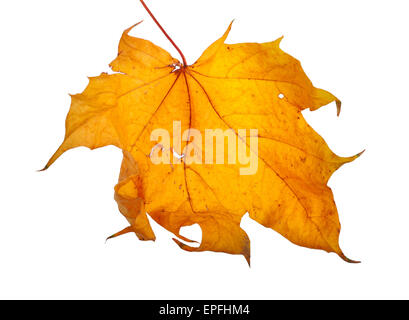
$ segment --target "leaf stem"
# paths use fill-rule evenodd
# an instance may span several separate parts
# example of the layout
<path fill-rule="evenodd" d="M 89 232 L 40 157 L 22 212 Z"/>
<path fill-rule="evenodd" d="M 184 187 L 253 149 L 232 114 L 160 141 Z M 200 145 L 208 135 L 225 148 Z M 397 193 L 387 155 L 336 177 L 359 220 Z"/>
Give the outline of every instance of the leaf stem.
<path fill-rule="evenodd" d="M 140 0 L 141 3 L 145 9 L 162 32 L 171 43 L 178 52 L 180 55 L 183 61 L 183 66 L 187 66 L 186 58 L 182 52 L 172 39 L 167 33 L 158 21 L 150 10 L 145 3 L 144 0 Z"/>

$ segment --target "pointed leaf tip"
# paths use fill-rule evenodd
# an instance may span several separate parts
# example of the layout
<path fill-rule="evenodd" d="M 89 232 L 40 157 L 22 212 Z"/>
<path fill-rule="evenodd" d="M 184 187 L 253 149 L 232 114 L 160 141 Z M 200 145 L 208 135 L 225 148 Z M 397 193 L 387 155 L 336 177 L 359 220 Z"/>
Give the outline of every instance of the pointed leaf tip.
<path fill-rule="evenodd" d="M 283 41 L 284 35 L 282 35 L 282 36 L 278 38 L 274 41 L 277 45 L 277 47 L 279 47 L 281 43 L 282 39 Z"/>
<path fill-rule="evenodd" d="M 114 238 L 127 233 L 135 231 L 132 228 L 132 226 L 129 226 L 125 228 L 120 231 L 115 233 L 112 235 L 108 237 L 107 237 L 105 242 L 106 242 L 110 239 Z"/>
<path fill-rule="evenodd" d="M 221 39 L 223 39 L 223 43 L 224 43 L 228 36 L 232 28 L 233 23 L 235 20 L 234 18 L 230 23 L 227 29 L 223 35 Z"/>
<path fill-rule="evenodd" d="M 49 168 L 47 165 L 42 168 L 43 169 L 36 170 L 36 172 L 41 172 L 45 171 Z"/>
<path fill-rule="evenodd" d="M 247 256 L 248 255 L 243 255 L 243 256 L 247 262 L 248 263 L 248 267 L 251 268 L 251 260 L 249 255 Z"/>
<path fill-rule="evenodd" d="M 365 148 L 364 150 L 355 155 L 355 158 L 357 158 L 361 156 L 366 150 Z"/>
<path fill-rule="evenodd" d="M 342 253 L 338 255 L 342 258 L 340 259 L 342 259 L 347 262 L 353 264 L 358 264 L 362 262 L 360 261 L 350 259 L 347 257 Z"/>
<path fill-rule="evenodd" d="M 129 32 L 135 27 L 143 22 L 145 20 L 142 20 L 138 22 L 126 29 L 125 29 L 123 33 L 128 35 Z"/>
<path fill-rule="evenodd" d="M 340 100 L 337 99 L 336 101 L 337 115 L 339 117 L 341 110 L 341 104 L 342 104 Z"/>

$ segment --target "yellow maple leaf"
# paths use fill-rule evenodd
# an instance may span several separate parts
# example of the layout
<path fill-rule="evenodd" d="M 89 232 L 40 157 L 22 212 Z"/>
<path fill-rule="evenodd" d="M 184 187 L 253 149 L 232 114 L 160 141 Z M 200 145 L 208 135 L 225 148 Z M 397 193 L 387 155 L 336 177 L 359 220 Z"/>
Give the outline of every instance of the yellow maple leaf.
<path fill-rule="evenodd" d="M 184 55 L 154 18 L 154 20 L 182 56 L 182 62 L 149 41 L 129 36 L 130 28 L 125 30 L 120 41 L 118 56 L 110 65 L 114 73 L 91 78 L 83 93 L 72 96 L 72 104 L 66 120 L 66 133 L 64 141 L 44 168 L 48 168 L 64 151 L 83 145 L 92 149 L 112 144 L 122 149 L 124 154 L 119 181 L 115 188 L 115 197 L 121 212 L 129 222 L 129 226 L 111 237 L 132 231 L 142 240 L 155 240 L 148 218 L 147 213 L 162 226 L 186 242 L 192 241 L 179 234 L 181 227 L 198 223 L 202 230 L 202 240 L 198 248 L 174 239 L 181 248 L 190 251 L 210 250 L 243 255 L 250 262 L 249 238 L 240 226 L 241 217 L 247 212 L 257 222 L 280 233 L 295 244 L 336 253 L 345 260 L 351 262 L 342 252 L 338 242 L 340 225 L 332 191 L 326 184 L 332 173 L 342 165 L 359 157 L 339 157 L 332 152 L 324 141 L 305 121 L 301 111 L 307 108 L 314 110 L 335 101 L 339 115 L 341 102 L 329 92 L 314 87 L 303 71 L 299 61 L 282 51 L 279 46 L 281 39 L 265 43 L 225 44 L 231 25 L 222 37 L 213 43 L 193 65 L 187 65 Z M 220 154 L 220 150 L 240 151 L 233 155 Z M 168 132 L 173 139 L 168 141 L 162 132 Z M 210 158 L 215 152 L 218 159 Z M 153 153 L 159 161 L 153 161 Z"/>

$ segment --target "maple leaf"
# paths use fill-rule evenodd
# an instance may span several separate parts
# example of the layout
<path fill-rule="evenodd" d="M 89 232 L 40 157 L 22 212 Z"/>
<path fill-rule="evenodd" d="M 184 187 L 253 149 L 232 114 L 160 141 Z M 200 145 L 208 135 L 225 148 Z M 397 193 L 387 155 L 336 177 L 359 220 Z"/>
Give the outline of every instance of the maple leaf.
<path fill-rule="evenodd" d="M 115 74 L 104 74 L 89 79 L 89 84 L 83 93 L 72 96 L 72 103 L 66 121 L 65 140 L 44 168 L 48 168 L 64 151 L 80 146 L 85 146 L 92 149 L 113 144 L 124 151 L 119 181 L 115 188 L 115 197 L 120 211 L 129 222 L 129 226 L 111 237 L 134 231 L 140 240 L 155 240 L 148 218 L 147 213 L 159 224 L 186 242 L 192 242 L 179 234 L 181 227 L 198 223 L 202 230 L 202 240 L 198 248 L 173 239 L 182 249 L 190 251 L 208 250 L 243 255 L 250 262 L 250 245 L 248 236 L 240 226 L 241 217 L 248 211 L 250 217 L 264 226 L 275 230 L 297 245 L 334 252 L 346 261 L 354 262 L 345 257 L 338 243 L 340 224 L 331 189 L 327 185 L 328 179 L 340 166 L 357 158 L 361 154 L 351 157 L 339 157 L 331 151 L 325 142 L 305 121 L 301 111 L 307 108 L 314 110 L 335 101 L 339 114 L 341 102 L 329 92 L 314 87 L 304 72 L 298 60 L 282 51 L 279 46 L 281 39 L 265 43 L 225 44 L 231 25 L 222 37 L 212 44 L 193 65 L 187 65 L 185 58 L 180 50 L 141 1 L 166 36 L 170 40 L 182 57 L 182 62 L 172 57 L 169 53 L 148 41 L 130 36 L 129 32 L 133 27 L 124 31 L 119 44 L 118 56 L 110 65 Z M 233 133 L 237 140 L 237 148 L 242 147 L 247 155 L 257 156 L 257 171 L 243 176 L 241 163 L 202 163 L 188 161 L 189 148 L 194 142 L 193 131 L 205 135 L 207 129 L 217 128 Z M 173 141 L 170 147 L 158 150 L 172 159 L 172 163 L 153 163 L 150 156 L 158 144 L 150 138 L 156 129 L 165 130 L 173 135 L 179 132 L 189 132 L 180 146 Z M 248 142 L 253 128 L 257 129 L 257 151 L 252 149 Z M 239 129 L 245 129 L 245 134 L 240 134 Z M 181 125 L 175 129 L 175 121 Z"/>

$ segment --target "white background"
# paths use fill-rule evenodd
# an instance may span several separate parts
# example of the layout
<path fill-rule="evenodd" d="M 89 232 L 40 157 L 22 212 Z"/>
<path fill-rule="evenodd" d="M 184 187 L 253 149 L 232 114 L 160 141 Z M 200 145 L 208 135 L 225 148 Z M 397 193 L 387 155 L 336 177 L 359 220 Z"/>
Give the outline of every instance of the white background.
<path fill-rule="evenodd" d="M 334 104 L 313 113 L 304 111 L 307 120 L 339 155 L 352 155 L 366 148 L 362 157 L 336 172 L 329 183 L 334 192 L 342 223 L 341 246 L 348 257 L 363 261 L 359 265 L 345 263 L 335 255 L 296 246 L 272 230 L 264 228 L 245 216 L 242 225 L 251 238 L 252 268 L 248 267 L 243 257 L 217 253 L 190 253 L 180 250 L 171 239 L 172 235 L 153 222 L 157 242 L 141 242 L 131 233 L 105 243 L 105 237 L 127 226 L 113 199 L 113 190 L 119 171 L 122 153 L 112 146 L 92 151 L 82 148 L 67 152 L 46 172 L 38 173 L 63 139 L 65 118 L 70 102 L 68 94 L 81 92 L 87 84 L 87 76 L 95 76 L 108 69 L 108 64 L 117 55 L 117 45 L 123 30 L 142 19 L 146 20 L 133 34 L 149 39 L 179 57 L 151 20 L 137 0 L 16 1 L 2 1 L 0 5 L 1 59 L 0 86 L 0 136 L 1 146 L 0 169 L 0 298 L 78 298 L 183 299 L 363 298 L 409 298 L 409 268 L 408 153 L 407 146 L 409 108 L 408 89 L 408 1 L 339 1 L 147 0 L 148 4 L 192 64 L 210 43 L 219 37 L 232 19 L 236 19 L 228 42 L 260 42 L 273 40 L 283 35 L 282 49 L 300 59 L 307 74 L 316 86 L 330 90 L 344 102 L 341 116 L 337 118 Z M 183 233 L 200 239 L 200 231 L 194 228 Z"/>

